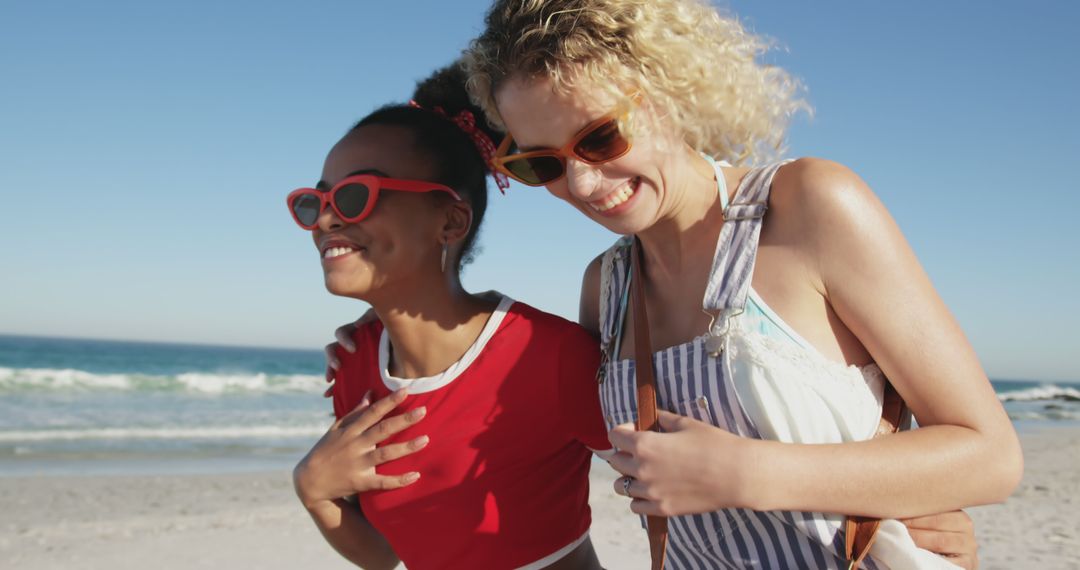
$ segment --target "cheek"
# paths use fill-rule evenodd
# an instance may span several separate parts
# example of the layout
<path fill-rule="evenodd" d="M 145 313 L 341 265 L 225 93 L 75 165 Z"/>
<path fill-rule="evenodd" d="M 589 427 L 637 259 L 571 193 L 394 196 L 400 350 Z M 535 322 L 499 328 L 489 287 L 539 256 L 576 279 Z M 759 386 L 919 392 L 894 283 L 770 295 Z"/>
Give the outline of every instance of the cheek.
<path fill-rule="evenodd" d="M 570 201 L 570 197 L 567 183 L 567 179 L 564 175 L 564 177 L 553 183 L 545 185 L 545 187 L 552 196 L 565 201 Z"/>
<path fill-rule="evenodd" d="M 390 220 L 388 216 L 380 220 L 379 226 L 371 228 L 371 239 L 372 259 L 381 271 L 385 271 L 387 275 L 412 272 L 433 256 L 442 252 L 437 237 L 438 222 L 426 213 L 418 213 L 414 211 L 405 213 Z"/>
<path fill-rule="evenodd" d="M 437 246 L 429 239 L 422 239 L 414 233 L 396 235 L 391 238 L 383 240 L 378 246 L 376 261 L 380 262 L 380 267 L 387 272 L 393 274 L 410 271 L 420 264 L 425 257 L 430 257 L 432 250 Z"/>
<path fill-rule="evenodd" d="M 664 155 L 658 152 L 644 141 L 646 144 L 635 145 L 623 156 L 609 164 L 612 170 L 618 170 L 622 175 L 627 176 L 647 175 L 654 170 L 657 165 L 657 159 Z"/>

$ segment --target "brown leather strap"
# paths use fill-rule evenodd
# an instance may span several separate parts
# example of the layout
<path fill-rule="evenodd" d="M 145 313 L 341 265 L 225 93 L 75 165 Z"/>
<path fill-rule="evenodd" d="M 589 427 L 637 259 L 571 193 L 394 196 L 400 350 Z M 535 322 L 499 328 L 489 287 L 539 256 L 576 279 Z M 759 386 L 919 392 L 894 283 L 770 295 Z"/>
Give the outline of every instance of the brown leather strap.
<path fill-rule="evenodd" d="M 637 431 L 659 431 L 656 397 L 656 385 L 645 299 L 644 282 L 641 266 L 643 253 L 638 238 L 635 236 L 631 252 L 632 263 L 631 292 L 633 307 L 633 313 L 635 352 L 636 387 L 638 407 L 638 415 L 636 426 Z M 667 538 L 667 518 L 659 516 L 647 516 L 647 523 L 652 563 L 651 570 L 662 570 L 665 561 Z"/>
<path fill-rule="evenodd" d="M 880 519 L 860 516 L 848 516 L 845 523 L 845 555 L 849 563 L 849 570 L 857 569 L 868 553 L 876 537 L 876 533 L 880 525 Z M 891 383 L 886 382 L 884 387 L 882 416 L 874 437 L 878 437 L 894 433 L 898 430 L 906 412 L 905 403 Z"/>

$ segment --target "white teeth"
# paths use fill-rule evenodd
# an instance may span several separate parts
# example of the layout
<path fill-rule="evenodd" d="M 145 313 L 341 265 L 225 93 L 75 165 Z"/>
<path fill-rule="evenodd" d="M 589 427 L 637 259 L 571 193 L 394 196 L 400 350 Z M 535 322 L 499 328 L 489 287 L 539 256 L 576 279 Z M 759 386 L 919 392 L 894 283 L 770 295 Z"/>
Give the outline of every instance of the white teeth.
<path fill-rule="evenodd" d="M 624 203 L 635 193 L 631 186 L 636 186 L 636 181 L 632 181 L 629 185 L 625 186 L 609 195 L 602 203 L 591 202 L 590 205 L 596 212 L 604 212 Z"/>
<path fill-rule="evenodd" d="M 355 251 L 354 249 L 346 247 L 332 247 L 327 249 L 324 253 L 324 259 L 327 259 L 340 256 Z"/>

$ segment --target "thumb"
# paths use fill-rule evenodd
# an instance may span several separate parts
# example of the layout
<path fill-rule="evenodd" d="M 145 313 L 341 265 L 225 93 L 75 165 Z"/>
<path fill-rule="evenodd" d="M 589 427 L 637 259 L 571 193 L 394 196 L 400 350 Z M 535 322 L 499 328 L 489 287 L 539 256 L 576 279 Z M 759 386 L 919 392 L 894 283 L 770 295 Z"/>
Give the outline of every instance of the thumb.
<path fill-rule="evenodd" d="M 689 428 L 693 419 L 683 416 L 662 409 L 658 411 L 658 421 L 659 425 L 664 432 L 675 432 L 682 431 Z"/>

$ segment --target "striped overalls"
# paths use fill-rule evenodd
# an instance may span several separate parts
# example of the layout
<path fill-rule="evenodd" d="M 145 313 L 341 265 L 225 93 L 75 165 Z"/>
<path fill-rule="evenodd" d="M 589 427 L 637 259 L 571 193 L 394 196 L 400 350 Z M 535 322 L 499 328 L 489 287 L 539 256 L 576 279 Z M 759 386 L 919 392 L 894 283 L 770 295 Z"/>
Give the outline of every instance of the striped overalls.
<path fill-rule="evenodd" d="M 773 177 L 781 163 L 751 170 L 744 178 L 731 204 L 725 204 L 725 217 L 702 307 L 716 317 L 709 331 L 689 342 L 653 353 L 658 388 L 657 403 L 660 408 L 691 417 L 745 437 L 762 438 L 732 388 L 730 352 L 722 350 L 727 335 L 738 323 L 746 308 L 762 222 Z M 759 512 L 746 509 L 726 509 L 705 514 L 671 517 L 666 568 L 679 569 L 748 568 L 844 568 L 842 516 L 804 512 Z M 637 419 L 634 360 L 618 360 L 621 327 L 627 306 L 630 240 L 624 237 L 603 256 L 601 285 L 601 339 L 605 354 L 600 387 L 601 402 L 608 428 Z M 868 557 L 862 567 L 874 570 L 880 567 Z M 721 196 L 726 203 L 726 189 Z M 718 180 L 723 174 L 716 169 Z"/>

